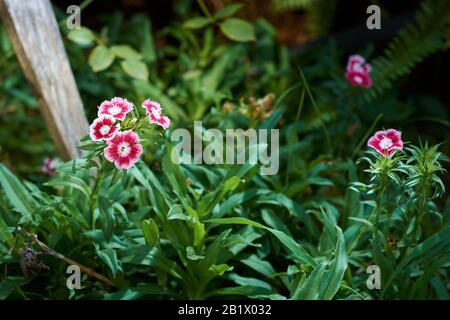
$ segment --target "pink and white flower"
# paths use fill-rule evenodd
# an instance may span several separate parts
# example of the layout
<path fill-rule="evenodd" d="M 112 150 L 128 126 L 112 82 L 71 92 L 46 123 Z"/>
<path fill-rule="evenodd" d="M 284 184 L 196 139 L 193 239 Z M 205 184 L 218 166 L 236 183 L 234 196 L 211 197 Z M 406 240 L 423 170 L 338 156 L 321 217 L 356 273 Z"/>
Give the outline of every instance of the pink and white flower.
<path fill-rule="evenodd" d="M 368 146 L 374 149 L 379 153 L 389 158 L 391 157 L 395 150 L 403 150 L 403 142 L 401 138 L 401 132 L 394 129 L 389 129 L 385 131 L 379 131 L 374 134 L 368 141 Z"/>
<path fill-rule="evenodd" d="M 108 146 L 104 150 L 105 158 L 109 161 L 115 164 L 118 169 L 129 169 L 138 161 L 140 157 L 143 152 L 143 148 L 140 142 L 139 137 L 136 133 L 131 130 L 126 130 L 128 131 L 118 132 L 114 137 L 114 138 L 108 141 Z"/>
<path fill-rule="evenodd" d="M 93 141 L 109 140 L 113 138 L 120 128 L 120 124 L 115 124 L 116 120 L 113 116 L 107 115 L 105 114 L 94 120 L 90 127 L 90 136 Z"/>
<path fill-rule="evenodd" d="M 364 58 L 359 55 L 350 55 L 349 59 L 347 64 L 345 76 L 350 82 L 353 86 L 360 86 L 368 88 L 372 85 L 371 75 L 370 77 L 371 68 L 370 64 L 366 63 Z"/>
<path fill-rule="evenodd" d="M 41 167 L 41 171 L 46 174 L 49 175 L 54 175 L 56 172 L 56 160 L 54 159 L 49 158 L 45 158 Z"/>
<path fill-rule="evenodd" d="M 142 107 L 146 109 L 147 113 L 148 114 L 150 123 L 154 123 L 159 125 L 165 129 L 169 127 L 170 123 L 170 119 L 167 117 L 162 115 L 162 108 L 158 102 L 151 101 L 150 99 L 147 99 L 143 102 Z"/>
<path fill-rule="evenodd" d="M 131 103 L 125 99 L 118 97 L 116 97 L 110 100 L 111 101 L 106 100 L 100 104 L 98 112 L 98 116 L 105 115 L 109 115 L 113 117 L 118 120 L 124 120 L 126 115 L 133 109 L 133 107 L 132 103 Z"/>

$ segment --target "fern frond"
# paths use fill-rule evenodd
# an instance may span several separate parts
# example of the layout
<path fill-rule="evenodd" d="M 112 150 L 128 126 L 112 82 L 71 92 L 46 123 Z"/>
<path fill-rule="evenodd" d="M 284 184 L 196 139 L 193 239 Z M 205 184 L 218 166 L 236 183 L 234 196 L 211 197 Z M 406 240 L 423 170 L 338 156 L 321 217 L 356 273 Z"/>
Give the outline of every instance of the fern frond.
<path fill-rule="evenodd" d="M 326 34 L 328 31 L 333 21 L 336 10 L 337 0 L 317 0 L 308 8 L 307 13 L 306 26 L 309 33 L 312 39 L 315 39 Z"/>
<path fill-rule="evenodd" d="M 448 31 L 446 25 L 447 20 L 450 9 L 450 1 L 446 0 L 433 0 L 423 2 L 419 11 L 416 15 L 415 23 L 409 24 L 400 31 L 385 50 L 382 56 L 375 59 L 371 62 L 373 73 L 372 77 L 373 81 L 373 87 L 363 95 L 363 99 L 367 101 L 373 100 L 387 89 L 391 87 L 394 80 L 409 73 L 413 67 L 424 59 L 428 55 L 444 47 Z"/>

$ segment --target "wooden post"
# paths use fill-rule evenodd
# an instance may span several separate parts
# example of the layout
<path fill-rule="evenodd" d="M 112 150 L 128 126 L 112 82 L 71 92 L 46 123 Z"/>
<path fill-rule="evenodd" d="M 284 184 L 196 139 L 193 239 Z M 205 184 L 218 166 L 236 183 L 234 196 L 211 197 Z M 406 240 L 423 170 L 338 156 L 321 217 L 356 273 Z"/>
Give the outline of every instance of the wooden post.
<path fill-rule="evenodd" d="M 88 133 L 88 125 L 84 110 L 69 63 L 55 16 L 49 0 L 34 0 L 30 1 L 16 0 L 0 0 L 0 16 L 12 41 L 19 61 L 26 77 L 32 86 L 40 106 L 41 111 L 61 157 L 66 160 L 81 157 L 81 151 L 77 148 L 80 137 Z"/>

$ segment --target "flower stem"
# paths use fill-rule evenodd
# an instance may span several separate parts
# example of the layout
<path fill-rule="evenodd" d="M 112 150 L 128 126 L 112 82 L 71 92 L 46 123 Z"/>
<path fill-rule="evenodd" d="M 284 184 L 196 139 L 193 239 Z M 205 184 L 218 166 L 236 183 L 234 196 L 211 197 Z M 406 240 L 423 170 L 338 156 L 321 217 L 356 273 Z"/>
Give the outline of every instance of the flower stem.
<path fill-rule="evenodd" d="M 97 199 L 98 192 L 101 184 L 101 180 L 102 180 L 105 167 L 105 159 L 103 159 L 99 170 L 97 174 L 93 189 L 91 193 L 89 202 L 90 206 L 90 216 L 91 228 L 95 230 L 95 210 Z"/>
<path fill-rule="evenodd" d="M 375 233 L 374 237 L 378 239 L 378 234 L 380 217 L 381 213 L 382 203 L 382 197 L 385 192 L 386 188 L 385 177 L 381 175 L 380 179 L 380 183 L 378 191 L 377 190 L 376 200 L 375 215 L 376 213 L 375 222 Z"/>
<path fill-rule="evenodd" d="M 208 19 L 213 19 L 213 18 L 206 5 L 203 0 L 197 0 L 198 3 L 201 9 L 205 15 Z"/>

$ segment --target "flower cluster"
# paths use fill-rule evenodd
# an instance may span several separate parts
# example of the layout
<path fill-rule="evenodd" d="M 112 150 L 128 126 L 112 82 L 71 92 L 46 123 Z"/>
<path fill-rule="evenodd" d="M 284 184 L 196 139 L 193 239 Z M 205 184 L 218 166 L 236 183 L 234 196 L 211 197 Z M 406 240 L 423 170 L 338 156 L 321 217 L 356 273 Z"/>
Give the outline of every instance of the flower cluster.
<path fill-rule="evenodd" d="M 371 75 L 370 77 L 371 68 L 370 64 L 366 63 L 364 58 L 359 55 L 351 55 L 348 61 L 345 75 L 348 81 L 354 86 L 360 86 L 368 88 L 372 85 Z"/>
<path fill-rule="evenodd" d="M 394 129 L 389 129 L 385 131 L 377 131 L 368 141 L 368 146 L 374 149 L 379 153 L 384 156 L 390 158 L 396 150 L 403 150 L 403 142 L 401 138 L 401 132 Z"/>
<path fill-rule="evenodd" d="M 95 142 L 105 141 L 104 155 L 106 159 L 114 164 L 119 169 L 129 169 L 138 161 L 143 152 L 143 148 L 138 135 L 135 131 L 139 129 L 136 119 L 131 119 L 131 121 L 125 121 L 126 117 L 133 109 L 133 104 L 125 99 L 118 97 L 102 102 L 98 109 L 98 116 L 90 126 L 90 138 Z M 170 124 L 170 119 L 162 114 L 162 109 L 159 103 L 146 99 L 142 105 L 145 109 L 150 123 L 158 124 L 166 130 Z"/>
<path fill-rule="evenodd" d="M 153 123 L 157 124 L 166 129 L 169 127 L 170 123 L 170 119 L 167 117 L 162 115 L 162 109 L 159 103 L 157 102 L 152 101 L 148 99 L 143 102 L 142 107 L 145 108 L 147 113 L 149 117 L 150 122 Z"/>

